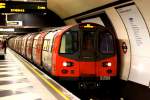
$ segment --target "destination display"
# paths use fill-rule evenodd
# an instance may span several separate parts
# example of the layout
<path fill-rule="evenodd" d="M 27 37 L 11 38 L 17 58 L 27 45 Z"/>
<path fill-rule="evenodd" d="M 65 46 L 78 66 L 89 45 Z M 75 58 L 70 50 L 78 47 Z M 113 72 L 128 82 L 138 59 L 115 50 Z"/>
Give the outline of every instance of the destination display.
<path fill-rule="evenodd" d="M 0 2 L 0 13 L 32 13 L 36 12 L 34 13 L 38 12 L 42 12 L 40 11 L 45 12 L 46 12 L 47 8 L 46 3 L 38 3 L 40 2 L 37 3 L 33 2 L 35 3 L 27 2 L 22 2 L 24 3 L 20 2 Z"/>

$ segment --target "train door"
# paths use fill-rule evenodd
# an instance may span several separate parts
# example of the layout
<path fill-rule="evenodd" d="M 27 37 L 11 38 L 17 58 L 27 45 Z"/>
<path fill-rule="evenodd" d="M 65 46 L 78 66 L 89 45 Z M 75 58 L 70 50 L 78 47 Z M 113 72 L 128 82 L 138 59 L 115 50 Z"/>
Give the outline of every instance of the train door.
<path fill-rule="evenodd" d="M 115 43 L 113 35 L 108 30 L 102 29 L 83 29 L 81 33 L 82 35 L 81 34 L 80 44 L 81 42 L 80 51 L 80 60 L 83 62 L 80 62 L 80 74 L 84 76 L 98 76 L 96 77 L 103 76 L 112 76 L 116 75 L 116 63 L 117 59 L 115 55 Z M 106 68 L 104 64 L 108 65 Z"/>
<path fill-rule="evenodd" d="M 40 34 L 36 35 L 34 38 L 32 51 L 32 58 L 30 59 L 33 59 L 33 62 L 36 63 L 36 58 L 37 54 L 36 50 L 37 52 L 37 45 L 38 39 L 40 36 Z"/>
<path fill-rule="evenodd" d="M 97 56 L 96 51 L 96 40 L 97 42 L 96 37 L 97 30 L 96 32 L 96 30 L 92 30 L 84 29 L 86 30 L 82 30 L 81 33 L 82 34 L 81 37 L 81 45 L 80 49 L 81 47 L 80 56 L 80 60 L 83 62 L 80 62 L 80 74 L 83 75 L 88 75 L 92 76 L 90 75 L 94 76 L 93 75 L 95 76 L 96 70 L 96 64 L 95 59 L 96 61 L 96 54 Z"/>
<path fill-rule="evenodd" d="M 39 37 L 37 41 L 39 41 L 37 43 L 36 56 L 36 64 L 40 66 L 41 65 L 42 55 L 42 51 L 43 47 L 44 37 L 46 36 L 47 32 L 41 32 Z"/>

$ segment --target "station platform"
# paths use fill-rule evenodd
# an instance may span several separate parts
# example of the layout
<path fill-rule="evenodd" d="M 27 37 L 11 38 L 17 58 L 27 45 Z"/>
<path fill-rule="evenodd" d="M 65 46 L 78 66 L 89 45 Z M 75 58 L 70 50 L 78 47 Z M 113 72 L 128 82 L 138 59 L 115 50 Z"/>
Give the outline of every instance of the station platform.
<path fill-rule="evenodd" d="M 30 63 L 17 54 L 15 52 L 8 48 L 6 53 L 5 55 L 5 59 L 1 59 L 0 62 L 0 100 L 80 100 L 79 98 L 74 95 L 66 89 L 60 85 L 55 81 L 39 70 Z"/>

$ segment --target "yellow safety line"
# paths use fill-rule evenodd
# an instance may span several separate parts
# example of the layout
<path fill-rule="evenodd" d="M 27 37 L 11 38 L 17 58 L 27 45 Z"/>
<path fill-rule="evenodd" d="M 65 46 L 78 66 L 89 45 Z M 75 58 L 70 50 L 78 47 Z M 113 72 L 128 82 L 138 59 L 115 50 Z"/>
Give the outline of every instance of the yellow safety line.
<path fill-rule="evenodd" d="M 36 74 L 46 83 L 52 88 L 59 94 L 66 100 L 70 100 L 69 97 L 66 96 L 58 89 L 46 79 L 40 74 L 38 73 L 40 72 L 38 72 L 33 68 L 27 65 L 28 69 L 29 68 Z"/>
<path fill-rule="evenodd" d="M 58 89 L 46 79 L 44 78 L 46 77 L 44 77 L 37 71 L 33 68 L 29 66 L 29 65 L 25 63 L 29 69 L 30 69 L 39 77 L 49 86 L 59 94 L 66 100 L 70 100 L 69 97 L 68 97 L 65 95 Z"/>

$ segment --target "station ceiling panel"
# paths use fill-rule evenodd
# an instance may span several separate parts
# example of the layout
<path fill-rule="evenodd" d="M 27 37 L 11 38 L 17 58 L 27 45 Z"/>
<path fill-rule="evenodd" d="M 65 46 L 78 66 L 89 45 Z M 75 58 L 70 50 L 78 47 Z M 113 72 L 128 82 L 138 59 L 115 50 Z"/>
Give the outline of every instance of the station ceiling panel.
<path fill-rule="evenodd" d="M 73 15 L 78 14 L 82 12 L 87 11 L 94 8 L 105 5 L 106 4 L 111 3 L 116 1 L 120 1 L 118 0 L 60 0 L 62 1 L 58 0 L 47 0 L 47 7 L 51 10 L 58 14 L 61 18 L 65 18 Z"/>

